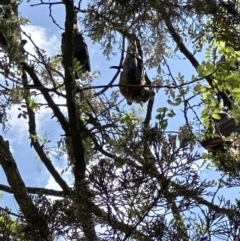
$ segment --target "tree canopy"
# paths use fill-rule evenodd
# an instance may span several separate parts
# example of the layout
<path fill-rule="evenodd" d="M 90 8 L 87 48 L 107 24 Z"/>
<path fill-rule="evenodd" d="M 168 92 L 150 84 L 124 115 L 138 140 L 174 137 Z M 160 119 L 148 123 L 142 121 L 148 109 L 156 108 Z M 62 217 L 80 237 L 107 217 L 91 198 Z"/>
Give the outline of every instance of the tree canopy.
<path fill-rule="evenodd" d="M 0 209 L 0 240 L 81 240 L 91 241 L 104 240 L 169 241 L 240 240 L 240 203 L 237 195 L 240 182 L 240 154 L 239 150 L 240 112 L 240 46 L 239 42 L 240 4 L 238 0 L 187 0 L 183 1 L 129 0 L 43 1 L 0 0 L 0 121 L 2 128 L 0 139 L 0 165 L 7 181 L 0 183 L 1 198 L 4 200 L 6 194 L 12 194 L 17 204 L 17 212 L 1 204 Z M 54 55 L 38 45 L 30 31 L 26 30 L 34 18 L 29 19 L 21 13 L 21 8 L 27 5 L 35 10 L 47 13 L 52 28 L 59 34 L 59 53 Z M 118 83 L 124 67 L 124 60 L 127 55 L 133 58 L 137 65 L 145 65 L 144 79 L 147 85 L 139 87 Z M 21 166 L 35 162 L 29 155 L 33 152 L 42 167 L 38 178 L 52 179 L 58 188 L 49 188 L 45 185 L 27 184 L 27 177 L 21 170 Z M 23 164 L 20 151 L 14 151 L 14 140 L 7 140 L 7 133 L 15 128 L 10 123 L 13 115 L 18 117 L 19 126 L 28 126 L 22 132 L 26 137 L 22 144 L 29 147 Z M 151 95 L 147 103 L 133 103 L 130 107 L 119 91 L 119 87 L 139 90 L 145 88 L 155 92 L 155 96 Z M 103 79 L 96 64 L 102 60 L 95 59 L 89 47 L 90 42 L 100 47 L 98 54 L 109 61 L 109 66 L 116 66 L 116 72 L 105 67 L 102 71 L 112 73 L 111 79 Z M 127 40 L 133 36 L 139 56 L 127 51 Z M 56 13 L 59 9 L 63 14 L 61 23 Z M 81 46 L 81 54 L 76 54 L 77 45 Z M 83 64 L 78 60 L 84 56 L 87 62 Z M 119 63 L 111 63 L 117 56 Z M 76 31 L 76 21 L 81 29 Z M 33 52 L 27 48 L 31 45 Z"/>

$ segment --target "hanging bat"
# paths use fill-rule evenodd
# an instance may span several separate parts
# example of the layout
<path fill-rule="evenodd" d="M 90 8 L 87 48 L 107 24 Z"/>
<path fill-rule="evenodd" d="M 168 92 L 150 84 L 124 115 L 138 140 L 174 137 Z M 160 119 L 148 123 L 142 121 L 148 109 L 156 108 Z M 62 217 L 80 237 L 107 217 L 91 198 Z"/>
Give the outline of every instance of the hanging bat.
<path fill-rule="evenodd" d="M 78 25 L 77 24 L 77 17 L 75 17 L 74 24 L 74 48 L 73 52 L 74 58 L 76 58 L 78 62 L 79 60 L 81 67 L 82 65 L 82 71 L 83 73 L 87 71 L 89 72 L 91 71 L 89 54 L 88 49 L 88 47 L 82 34 L 79 29 Z M 65 33 L 66 32 L 62 33 L 62 43 L 61 48 L 63 54 L 65 50 Z M 75 77 L 77 79 L 79 79 L 80 76 L 76 72 Z M 64 61 L 62 61 L 62 65 L 64 66 Z"/>
<path fill-rule="evenodd" d="M 154 91 L 149 90 L 143 87 L 146 85 L 145 68 L 143 62 L 142 56 L 140 56 L 140 52 L 135 36 L 131 38 L 129 34 L 126 37 L 128 41 L 128 45 L 127 52 L 126 56 L 123 62 L 122 71 L 120 75 L 119 86 L 121 94 L 126 98 L 128 104 L 130 105 L 134 102 L 139 103 L 144 103 L 146 102 L 155 95 Z M 113 66 L 110 68 L 120 68 L 117 66 Z"/>
<path fill-rule="evenodd" d="M 219 114 L 221 117 L 222 118 L 218 121 L 217 119 L 215 122 L 215 126 L 217 131 L 219 135 L 206 139 L 201 142 L 201 145 L 206 149 L 210 151 L 223 151 L 224 153 L 224 145 L 230 145 L 233 143 L 230 141 L 224 141 L 224 137 L 228 137 L 229 136 L 233 133 L 236 132 L 240 133 L 240 125 L 237 125 L 235 121 L 231 116 L 224 112 Z"/>

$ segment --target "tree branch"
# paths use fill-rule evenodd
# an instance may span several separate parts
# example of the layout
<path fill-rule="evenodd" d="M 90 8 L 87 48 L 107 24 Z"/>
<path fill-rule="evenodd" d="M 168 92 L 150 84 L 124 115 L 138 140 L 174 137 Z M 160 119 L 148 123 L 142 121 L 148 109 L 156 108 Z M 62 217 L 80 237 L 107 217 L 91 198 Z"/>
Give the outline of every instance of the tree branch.
<path fill-rule="evenodd" d="M 6 175 L 8 182 L 10 185 L 15 198 L 29 226 L 33 229 L 36 236 L 34 237 L 41 237 L 41 240 L 48 240 L 49 235 L 49 231 L 46 220 L 44 220 L 44 217 L 40 215 L 37 209 L 34 205 L 28 193 L 25 185 L 18 170 L 17 165 L 9 149 L 9 145 L 8 141 L 4 141 L 3 137 L 0 135 L 0 163 Z"/>
<path fill-rule="evenodd" d="M 99 207 L 92 203 L 92 210 L 94 214 L 97 217 L 104 223 L 111 226 L 112 228 L 120 231 L 126 234 L 130 234 L 128 233 L 131 232 L 132 236 L 139 237 L 140 241 L 141 240 L 140 238 L 141 236 L 142 240 L 149 241 L 154 241 L 146 235 L 144 234 L 140 231 L 135 229 L 135 227 L 131 225 L 127 224 L 126 224 L 122 221 L 120 221 L 112 215 L 105 212 L 100 209 Z"/>
<path fill-rule="evenodd" d="M 151 120 L 152 110 L 154 103 L 154 97 L 153 97 L 151 98 L 150 98 L 148 102 L 147 111 L 145 119 L 144 124 L 145 127 L 149 126 L 150 120 Z M 151 81 L 148 76 L 146 72 L 145 74 L 145 77 L 147 85 L 150 86 L 151 86 Z M 150 88 L 151 90 L 151 87 Z"/>
<path fill-rule="evenodd" d="M 26 63 L 22 63 L 22 65 L 23 69 L 27 72 L 33 81 L 34 85 L 39 88 L 39 89 L 49 106 L 52 110 L 55 116 L 58 120 L 62 128 L 67 136 L 69 135 L 69 129 L 68 124 L 64 116 L 60 110 L 60 109 L 55 103 L 52 98 L 49 94 L 48 90 L 44 88 L 44 87 L 40 80 L 36 74 L 33 67 L 30 66 Z"/>
<path fill-rule="evenodd" d="M 82 132 L 81 134 L 82 127 L 80 121 L 79 123 L 80 117 L 79 108 L 77 107 L 75 98 L 76 90 L 76 85 L 75 80 L 71 72 L 73 68 L 73 44 L 74 46 L 73 39 L 73 30 L 75 14 L 74 11 L 74 3 L 71 1 L 66 1 L 66 0 L 62 2 L 64 2 L 66 10 L 65 35 L 65 44 L 66 48 L 63 54 L 65 75 L 65 80 L 64 82 L 66 91 L 67 101 L 67 105 L 69 120 L 69 127 L 70 135 L 71 139 L 69 143 L 71 149 L 72 149 L 74 160 L 71 160 L 73 167 L 73 171 L 75 178 L 75 187 L 77 188 L 78 184 L 84 179 L 85 175 L 86 166 L 85 159 L 84 155 L 85 151 L 82 139 Z"/>
<path fill-rule="evenodd" d="M 34 148 L 41 160 L 43 162 L 47 169 L 51 174 L 54 179 L 59 185 L 61 187 L 65 194 L 67 194 L 71 191 L 67 184 L 56 170 L 51 161 L 46 154 L 43 148 L 40 144 L 37 138 L 35 115 L 34 111 L 30 108 L 30 107 L 26 97 L 25 99 L 29 120 L 28 125 L 29 123 L 29 130 L 31 142 L 31 144 Z M 28 84 L 27 77 L 25 71 L 23 71 L 22 79 L 23 85 L 27 90 L 27 82 Z M 55 102 L 54 105 L 56 107 Z"/>
<path fill-rule="evenodd" d="M 84 126 L 81 120 L 81 114 L 75 98 L 76 92 L 76 82 L 71 72 L 73 68 L 73 52 L 74 40 L 73 36 L 74 32 L 74 21 L 75 17 L 74 1 L 62 0 L 65 5 L 66 14 L 65 27 L 65 44 L 66 48 L 63 54 L 64 64 L 65 78 L 64 82 L 66 91 L 67 99 L 67 105 L 69 121 L 70 138 L 69 143 L 74 158 L 71 159 L 73 167 L 73 171 L 75 180 L 75 188 L 76 200 L 74 197 L 74 202 L 78 208 L 76 210 L 78 219 L 84 234 L 86 240 L 91 241 L 97 241 L 98 239 L 95 230 L 95 224 L 94 224 L 91 210 L 91 206 L 88 205 L 90 197 L 88 195 L 88 185 L 85 181 L 86 162 L 85 161 L 85 150 L 82 137 L 83 131 Z"/>
<path fill-rule="evenodd" d="M 102 94 L 108 89 L 110 88 L 118 76 L 121 71 L 121 68 L 119 68 L 114 76 L 107 86 L 105 86 L 102 90 L 95 94 L 96 97 Z M 124 60 L 124 56 L 125 40 L 124 42 L 125 38 L 123 36 L 122 48 L 121 57 L 119 62 L 119 66 L 122 66 L 123 58 Z"/>
<path fill-rule="evenodd" d="M 64 197 L 64 195 L 65 195 L 63 191 L 59 191 L 51 189 L 42 188 L 32 187 L 26 187 L 27 192 L 32 194 L 52 196 L 59 197 Z M 5 192 L 14 194 L 14 193 L 11 187 L 1 184 L 0 185 L 0 190 Z"/>
<path fill-rule="evenodd" d="M 193 55 L 187 48 L 184 44 L 182 39 L 178 33 L 177 33 L 172 24 L 170 19 L 166 17 L 165 20 L 166 25 L 173 39 L 176 43 L 180 50 L 186 57 L 191 63 L 195 68 L 196 70 L 199 65 L 199 63 L 197 60 Z M 216 88 L 218 91 L 217 95 L 221 96 L 225 106 L 226 106 L 230 109 L 232 109 L 232 102 L 229 97 L 226 93 L 225 91 L 220 91 L 217 86 L 214 86 L 213 83 L 213 78 L 212 80 L 211 76 L 206 76 L 205 78 L 211 87 Z M 165 16 L 169 16 L 167 12 Z"/>

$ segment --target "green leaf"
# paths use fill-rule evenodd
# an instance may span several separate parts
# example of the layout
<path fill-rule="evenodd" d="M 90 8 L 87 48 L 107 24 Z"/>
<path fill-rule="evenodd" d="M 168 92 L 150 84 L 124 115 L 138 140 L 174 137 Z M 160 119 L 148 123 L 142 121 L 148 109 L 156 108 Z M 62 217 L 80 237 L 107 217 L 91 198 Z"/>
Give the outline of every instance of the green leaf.
<path fill-rule="evenodd" d="M 207 108 L 202 111 L 202 116 L 207 115 L 209 113 L 209 109 Z"/>
<path fill-rule="evenodd" d="M 199 74 L 201 74 L 203 72 L 204 68 L 203 63 L 204 65 L 204 61 L 202 64 L 198 65 L 196 69 Z"/>
<path fill-rule="evenodd" d="M 161 127 L 162 129 L 166 129 L 168 125 L 168 122 L 165 118 L 161 123 Z"/>
<path fill-rule="evenodd" d="M 168 111 L 168 108 L 166 107 L 161 107 L 157 109 L 157 112 L 162 113 L 164 113 Z"/>
<path fill-rule="evenodd" d="M 83 67 L 84 66 L 80 65 L 76 68 L 77 73 L 78 72 L 82 71 Z"/>
<path fill-rule="evenodd" d="M 194 87 L 194 91 L 198 92 L 202 92 L 202 85 L 198 83 L 198 85 L 197 83 Z"/>
<path fill-rule="evenodd" d="M 213 113 L 212 116 L 213 119 L 220 120 L 221 118 L 221 116 L 217 113 Z"/>
<path fill-rule="evenodd" d="M 175 106 L 177 106 L 181 104 L 182 102 L 182 98 L 179 97 L 175 99 L 175 103 L 172 104 Z"/>
<path fill-rule="evenodd" d="M 174 117 L 174 115 L 170 113 L 168 113 L 167 116 L 170 117 Z"/>
<path fill-rule="evenodd" d="M 203 160 L 204 159 L 208 159 L 209 157 L 208 153 L 203 152 L 202 155 Z"/>
<path fill-rule="evenodd" d="M 37 93 L 37 91 L 31 91 L 30 94 L 32 97 L 34 94 L 34 97 Z"/>
<path fill-rule="evenodd" d="M 236 94 L 240 94 L 240 88 L 234 88 L 232 91 L 232 93 Z"/>
<path fill-rule="evenodd" d="M 175 110 L 170 110 L 170 112 L 166 115 L 169 117 L 173 117 L 177 114 L 173 111 Z"/>
<path fill-rule="evenodd" d="M 30 108 L 32 109 L 36 108 L 36 105 L 33 99 L 30 98 L 28 103 Z"/>

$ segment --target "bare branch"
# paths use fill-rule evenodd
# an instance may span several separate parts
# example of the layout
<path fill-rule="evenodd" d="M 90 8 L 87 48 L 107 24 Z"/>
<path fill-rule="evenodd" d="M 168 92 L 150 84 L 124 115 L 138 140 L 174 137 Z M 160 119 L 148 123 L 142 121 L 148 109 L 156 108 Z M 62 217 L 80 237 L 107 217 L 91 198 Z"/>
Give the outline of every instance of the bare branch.
<path fill-rule="evenodd" d="M 57 171 L 53 165 L 51 161 L 46 154 L 43 148 L 43 146 L 41 146 L 37 138 L 36 125 L 35 118 L 35 114 L 34 112 L 29 105 L 29 103 L 27 100 L 27 98 L 25 98 L 29 120 L 29 132 L 30 134 L 31 144 L 34 148 L 41 160 L 44 164 L 48 170 L 51 174 L 54 179 L 59 185 L 61 187 L 65 194 L 69 194 L 70 190 L 67 184 L 60 175 Z M 22 79 L 24 88 L 25 86 L 26 88 L 28 84 L 27 77 L 25 71 L 23 71 Z M 56 108 L 55 102 L 54 104 L 55 108 Z"/>
<path fill-rule="evenodd" d="M 119 68 L 114 76 L 107 86 L 105 86 L 102 90 L 95 94 L 95 96 L 98 96 L 102 94 L 108 89 L 110 88 L 118 76 L 121 71 L 121 68 Z M 124 57 L 125 41 L 124 42 L 125 38 L 123 36 L 122 49 L 121 56 L 119 64 L 119 66 L 122 66 L 122 64 Z"/>
<path fill-rule="evenodd" d="M 40 195 L 44 195 L 58 197 L 64 197 L 64 195 L 65 195 L 63 191 L 59 191 L 51 189 L 42 188 L 30 187 L 26 187 L 26 189 L 28 192 L 28 193 Z M 11 187 L 1 184 L 0 185 L 0 190 L 5 192 L 14 194 L 13 189 L 12 191 Z"/>

